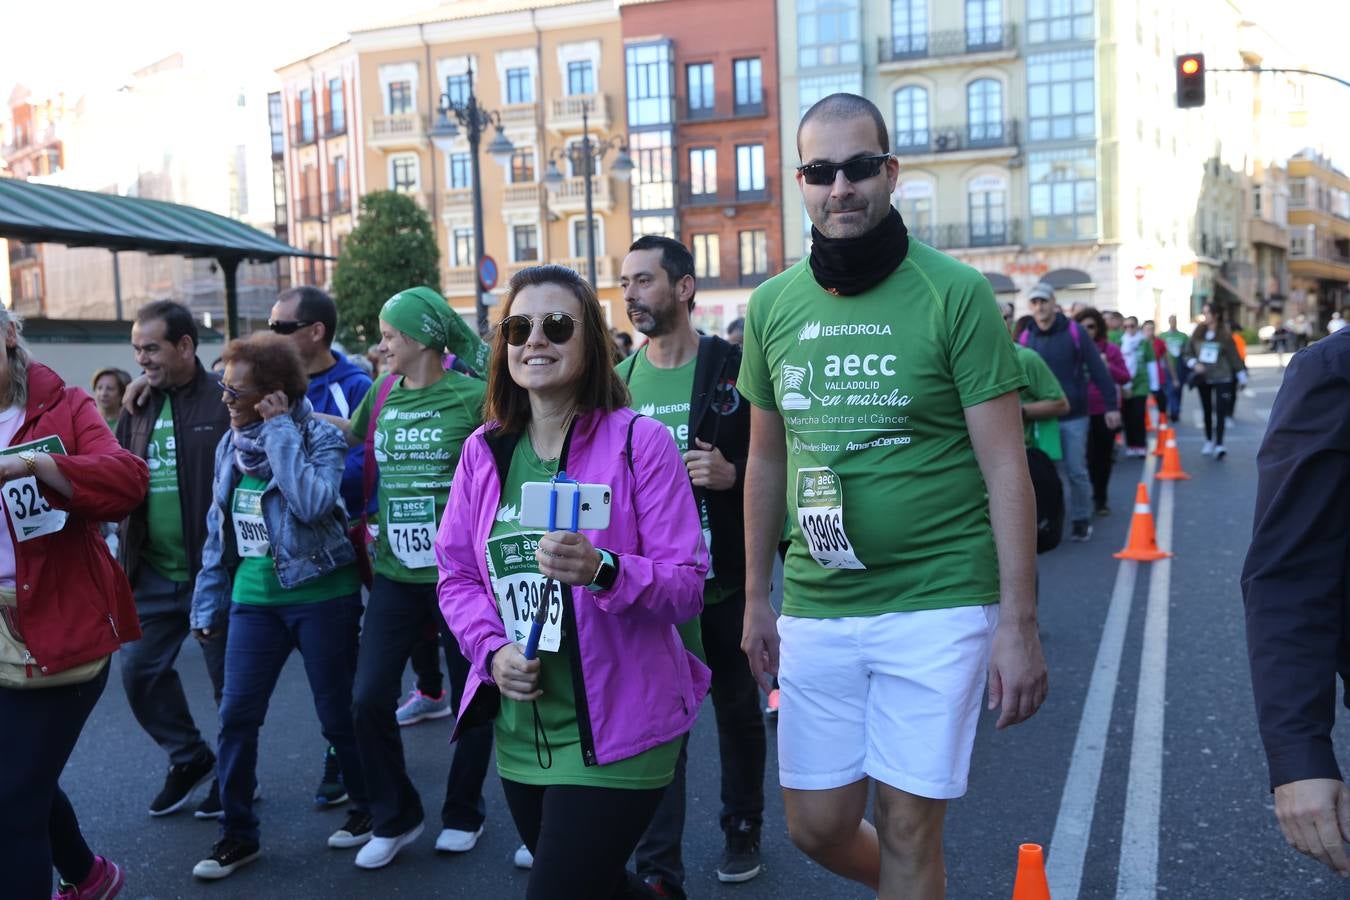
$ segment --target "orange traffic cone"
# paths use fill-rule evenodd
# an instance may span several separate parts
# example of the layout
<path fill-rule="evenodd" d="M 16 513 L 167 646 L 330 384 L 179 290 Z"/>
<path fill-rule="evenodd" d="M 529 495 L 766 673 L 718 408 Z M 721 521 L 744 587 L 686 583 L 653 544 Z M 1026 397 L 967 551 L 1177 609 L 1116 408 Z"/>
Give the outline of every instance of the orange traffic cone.
<path fill-rule="evenodd" d="M 1156 401 L 1151 393 L 1147 396 L 1145 416 L 1146 433 L 1152 433 L 1156 430 L 1153 421 L 1153 414 L 1156 409 Z"/>
<path fill-rule="evenodd" d="M 1164 448 L 1162 469 L 1157 473 L 1156 478 L 1160 480 L 1187 480 L 1191 477 L 1183 471 L 1176 440 L 1175 429 L 1169 428 L 1167 439 Z"/>
<path fill-rule="evenodd" d="M 1019 844 L 1018 867 L 1011 900 L 1051 900 L 1044 864 L 1042 845 L 1031 843 Z"/>
<path fill-rule="evenodd" d="M 1169 425 L 1159 429 L 1157 433 L 1155 451 L 1154 455 L 1160 459 L 1165 456 L 1165 448 L 1167 440 L 1174 437 L 1174 429 Z"/>
<path fill-rule="evenodd" d="M 1146 485 L 1140 482 L 1137 489 L 1134 513 L 1126 546 L 1122 551 L 1114 554 L 1114 558 L 1146 562 L 1173 556 L 1168 552 L 1161 551 L 1156 544 L 1155 528 Z"/>
<path fill-rule="evenodd" d="M 1159 409 L 1158 414 L 1159 421 L 1158 426 L 1160 430 L 1169 426 L 1168 419 L 1165 411 Z"/>

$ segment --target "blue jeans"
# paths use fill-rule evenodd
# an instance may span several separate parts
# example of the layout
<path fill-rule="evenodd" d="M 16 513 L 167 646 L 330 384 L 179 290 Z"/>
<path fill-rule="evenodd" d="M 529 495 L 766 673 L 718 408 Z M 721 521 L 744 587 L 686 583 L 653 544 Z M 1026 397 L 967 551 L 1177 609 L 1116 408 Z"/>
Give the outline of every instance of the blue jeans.
<path fill-rule="evenodd" d="M 351 699 L 355 661 L 353 655 L 361 612 L 360 595 L 348 595 L 316 603 L 284 605 L 232 604 L 225 657 L 225 685 L 220 710 L 219 773 L 224 835 L 257 844 L 260 825 L 251 805 L 256 783 L 258 736 L 275 684 L 293 648 L 300 651 L 324 737 L 334 747 L 341 763 L 344 783 L 356 809 L 366 809 L 366 789 L 351 716 Z"/>
<path fill-rule="evenodd" d="M 210 752 L 192 717 L 175 664 L 183 642 L 190 633 L 189 614 L 194 582 L 175 582 L 163 576 L 148 563 L 141 563 L 134 584 L 134 596 L 142 632 L 141 639 L 123 645 L 120 651 L 123 684 L 131 710 L 142 727 L 168 754 L 172 766 L 190 763 Z M 202 652 L 218 706 L 224 681 L 224 635 L 202 645 Z"/>
<path fill-rule="evenodd" d="M 469 664 L 448 631 L 438 605 L 436 585 L 392 581 L 377 573 L 374 577 L 362 629 L 352 708 L 365 773 L 376 837 L 396 837 L 423 822 L 424 812 L 419 795 L 407 774 L 396 710 L 402 688 L 402 677 L 415 643 L 424 639 L 428 623 L 436 623 L 446 660 L 451 707 L 457 710 L 469 675 Z M 455 745 L 441 815 L 443 828 L 475 832 L 485 821 L 485 803 L 481 791 L 492 757 L 493 726 L 490 722 L 462 731 Z"/>
<path fill-rule="evenodd" d="M 1090 421 L 1086 415 L 1078 418 L 1058 420 L 1063 454 L 1056 466 L 1062 479 L 1067 483 L 1066 495 L 1069 499 L 1068 510 L 1070 522 L 1081 522 L 1090 521 L 1092 514 L 1092 489 L 1087 462 L 1087 442 Z"/>

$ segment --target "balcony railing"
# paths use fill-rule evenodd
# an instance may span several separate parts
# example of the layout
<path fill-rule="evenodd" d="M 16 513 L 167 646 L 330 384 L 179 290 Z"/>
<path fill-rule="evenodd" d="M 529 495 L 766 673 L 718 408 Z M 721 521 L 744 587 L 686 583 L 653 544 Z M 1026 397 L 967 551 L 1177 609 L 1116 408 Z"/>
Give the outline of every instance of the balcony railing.
<path fill-rule="evenodd" d="M 953 224 L 908 226 L 909 234 L 923 243 L 940 250 L 992 247 L 1015 245 L 1021 242 L 1021 223 L 1018 219 L 1000 222 L 972 223 L 968 222 Z"/>
<path fill-rule="evenodd" d="M 502 201 L 504 207 L 527 207 L 536 208 L 542 205 L 542 185 L 534 182 L 508 184 L 504 187 Z"/>
<path fill-rule="evenodd" d="M 1007 23 L 982 27 L 974 27 L 960 30 L 902 35 L 884 36 L 878 39 L 880 64 L 1014 50 L 1017 45 L 1017 33 L 1015 24 Z"/>
<path fill-rule="evenodd" d="M 315 143 L 317 136 L 317 130 L 316 125 L 313 121 L 294 124 L 291 130 L 292 146 L 303 146 Z"/>
<path fill-rule="evenodd" d="M 324 213 L 321 200 L 321 195 L 313 195 L 296 198 L 298 219 L 302 221 L 322 219 Z"/>
<path fill-rule="evenodd" d="M 561 184 L 549 190 L 550 208 L 558 212 L 583 211 L 585 203 L 585 176 L 573 176 L 565 178 Z M 592 202 L 595 209 L 611 210 L 614 201 L 609 179 L 606 172 L 592 176 Z"/>
<path fill-rule="evenodd" d="M 421 145 L 426 131 L 424 117 L 416 113 L 398 113 L 400 114 L 373 116 L 368 131 L 370 144 L 388 146 L 408 146 Z"/>
<path fill-rule="evenodd" d="M 332 137 L 345 134 L 347 130 L 347 119 L 345 111 L 330 111 L 323 117 L 323 131 L 324 137 Z"/>
<path fill-rule="evenodd" d="M 588 126 L 597 131 L 605 131 L 610 127 L 611 119 L 608 95 L 600 93 L 581 95 L 570 95 L 552 99 L 549 105 L 546 122 L 548 130 L 555 133 L 580 131 L 582 126 L 582 111 L 586 108 Z"/>
<path fill-rule="evenodd" d="M 335 215 L 349 213 L 351 210 L 351 195 L 349 191 L 337 191 L 329 193 L 328 198 L 328 210 L 330 215 Z"/>
<path fill-rule="evenodd" d="M 965 126 L 943 126 L 921 129 L 897 130 L 894 135 L 894 152 L 898 155 L 909 155 L 1007 148 L 1019 146 L 1019 120 L 1009 120 L 972 124 Z"/>
<path fill-rule="evenodd" d="M 596 284 L 602 286 L 614 283 L 616 267 L 614 257 L 598 254 L 596 258 Z M 585 278 L 588 274 L 588 262 L 585 256 L 553 260 L 558 264 L 571 268 Z"/>
<path fill-rule="evenodd" d="M 693 123 L 712 121 L 721 121 L 764 116 L 767 112 L 769 91 L 765 87 L 761 92 L 760 102 L 750 103 L 732 104 L 729 111 L 725 102 L 709 107 L 690 107 L 686 98 L 680 110 L 681 121 Z"/>
<path fill-rule="evenodd" d="M 772 184 L 766 181 L 764 188 L 759 190 L 737 190 L 708 193 L 693 193 L 693 185 L 685 183 L 680 186 L 680 203 L 685 206 L 704 207 L 728 207 L 751 204 L 761 204 L 771 202 L 773 198 Z"/>

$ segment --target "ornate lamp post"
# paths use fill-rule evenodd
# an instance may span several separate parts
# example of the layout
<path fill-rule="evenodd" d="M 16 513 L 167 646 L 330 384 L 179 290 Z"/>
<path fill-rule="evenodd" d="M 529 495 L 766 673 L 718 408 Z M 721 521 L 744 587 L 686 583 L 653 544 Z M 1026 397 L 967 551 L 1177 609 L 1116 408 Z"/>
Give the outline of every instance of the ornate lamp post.
<path fill-rule="evenodd" d="M 607 138 L 592 139 L 589 133 L 588 113 L 589 103 L 582 106 L 582 141 L 567 148 L 555 148 L 550 151 L 548 166 L 543 180 L 550 192 L 555 192 L 566 181 L 558 165 L 559 160 L 568 160 L 573 171 L 583 175 L 585 192 L 586 244 L 588 279 L 593 289 L 597 286 L 595 236 L 593 224 L 593 194 L 592 179 L 597 164 L 611 149 L 618 152 L 610 168 L 610 175 L 617 181 L 626 180 L 635 166 L 629 154 L 627 137 L 620 135 Z"/>
<path fill-rule="evenodd" d="M 437 121 L 429 134 L 436 148 L 448 156 L 461 126 L 465 129 L 470 151 L 473 206 L 475 309 L 479 334 L 484 336 L 487 331 L 487 316 L 483 285 L 480 274 L 484 251 L 484 237 L 482 188 L 479 164 L 479 147 L 484 134 L 491 125 L 497 133 L 486 149 L 502 166 L 509 166 L 515 147 L 504 133 L 499 112 L 486 110 L 479 102 L 474 92 L 473 71 L 471 65 L 468 69 L 468 95 L 463 103 L 455 103 L 446 92 L 440 95 Z"/>

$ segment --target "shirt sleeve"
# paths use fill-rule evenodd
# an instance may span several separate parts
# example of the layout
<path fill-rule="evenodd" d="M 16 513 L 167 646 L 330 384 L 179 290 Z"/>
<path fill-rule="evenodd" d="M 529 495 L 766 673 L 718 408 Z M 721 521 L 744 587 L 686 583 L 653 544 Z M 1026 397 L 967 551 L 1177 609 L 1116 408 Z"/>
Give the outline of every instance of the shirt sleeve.
<path fill-rule="evenodd" d="M 360 403 L 352 415 L 350 422 L 352 432 L 358 439 L 365 441 L 372 409 L 375 398 L 379 395 L 381 387 L 389 375 L 385 374 L 380 376 L 365 394 Z"/>
<path fill-rule="evenodd" d="M 949 329 L 948 354 L 950 369 L 962 406 L 968 408 L 1028 385 L 1019 363 L 991 287 L 986 279 L 971 271 L 970 277 L 954 284 L 948 290 L 946 305 Z"/>
<path fill-rule="evenodd" d="M 1029 399 L 1033 402 L 1062 399 L 1065 395 L 1058 380 L 1040 355 L 1032 351 L 1020 355 L 1028 383 Z"/>
<path fill-rule="evenodd" d="M 747 310 L 744 332 L 744 345 L 741 365 L 736 386 L 742 395 L 757 407 L 772 411 L 777 409 L 774 389 L 765 352 L 764 316 L 772 302 L 770 295 L 762 286 L 753 293 Z"/>

